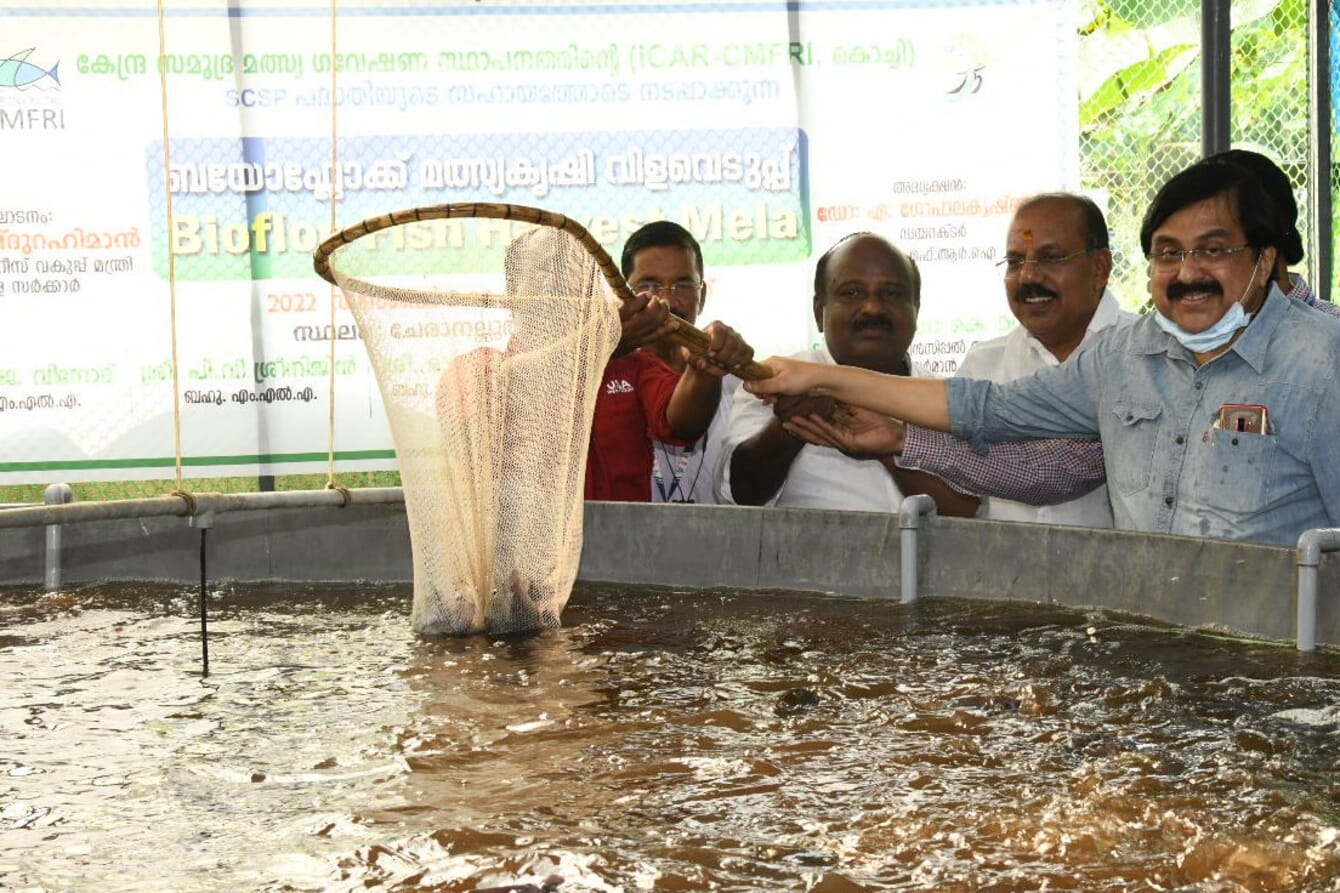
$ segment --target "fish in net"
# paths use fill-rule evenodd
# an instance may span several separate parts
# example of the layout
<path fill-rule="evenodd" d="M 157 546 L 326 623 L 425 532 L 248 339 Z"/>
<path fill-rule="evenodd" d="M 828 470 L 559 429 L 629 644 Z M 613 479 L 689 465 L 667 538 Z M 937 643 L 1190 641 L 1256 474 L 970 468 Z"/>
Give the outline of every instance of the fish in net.
<path fill-rule="evenodd" d="M 509 633 L 557 626 L 576 577 L 582 546 L 583 485 L 592 417 L 604 367 L 620 338 L 618 299 L 628 292 L 615 266 L 584 229 L 561 215 L 515 205 L 437 205 L 367 220 L 328 239 L 316 252 L 317 271 L 340 287 L 362 333 L 385 406 L 402 479 L 414 570 L 412 626 L 423 634 Z M 430 252 L 396 250 L 430 239 L 447 245 Z M 498 219 L 514 221 L 499 239 Z M 437 287 L 447 277 L 458 288 Z"/>

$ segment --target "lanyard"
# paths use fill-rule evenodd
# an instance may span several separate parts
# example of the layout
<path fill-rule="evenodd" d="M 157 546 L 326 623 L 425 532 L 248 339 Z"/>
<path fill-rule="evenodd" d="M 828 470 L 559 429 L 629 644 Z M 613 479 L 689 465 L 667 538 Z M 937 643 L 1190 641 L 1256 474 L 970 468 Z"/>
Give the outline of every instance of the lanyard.
<path fill-rule="evenodd" d="M 677 469 L 670 468 L 670 457 L 664 443 L 657 442 L 658 450 L 653 450 L 653 477 L 662 502 L 691 502 L 693 489 L 702 469 L 701 457 L 706 445 L 706 434 L 698 443 L 684 449 L 677 462 Z M 700 460 L 693 480 L 687 493 L 680 486 L 688 467 L 696 455 Z M 671 476 L 671 481 L 668 490 L 665 486 L 661 458 L 663 454 L 665 459 L 665 464 Z"/>

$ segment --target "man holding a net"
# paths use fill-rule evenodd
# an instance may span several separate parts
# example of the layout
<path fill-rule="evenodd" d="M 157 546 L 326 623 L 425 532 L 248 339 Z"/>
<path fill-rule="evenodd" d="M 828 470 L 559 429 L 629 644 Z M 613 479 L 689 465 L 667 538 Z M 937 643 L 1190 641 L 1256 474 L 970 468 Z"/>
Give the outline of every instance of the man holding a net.
<path fill-rule="evenodd" d="M 655 296 L 665 299 L 671 313 L 693 325 L 704 308 L 707 290 L 701 247 L 691 233 L 677 223 L 663 220 L 648 223 L 633 233 L 626 242 L 621 256 L 621 269 L 633 292 L 643 297 Z M 722 379 L 722 395 L 707 430 L 695 442 L 685 445 L 675 441 L 654 440 L 651 444 L 651 500 L 655 502 L 713 503 L 713 474 L 721 440 L 739 379 L 732 376 Z M 670 337 L 649 340 L 643 350 L 660 358 L 677 373 L 684 374 L 688 370 L 691 351 Z"/>
<path fill-rule="evenodd" d="M 669 318 L 677 292 L 704 292 L 700 256 L 691 235 L 674 224 L 665 224 L 680 231 L 687 242 L 649 247 L 643 260 L 647 273 L 631 268 L 626 250 L 624 268 L 636 297 L 620 304 L 622 338 L 616 354 L 606 366 L 594 412 L 585 485 L 585 499 L 646 502 L 652 500 L 653 444 L 692 449 L 708 429 L 721 401 L 723 376 L 750 363 L 754 351 L 731 327 L 715 321 L 703 329 L 711 341 L 706 353 L 684 356 L 681 374 L 651 351 L 628 349 L 635 345 L 661 343 L 677 324 Z"/>
<path fill-rule="evenodd" d="M 403 484 L 414 565 L 412 624 L 419 633 L 511 632 L 558 626 L 581 559 L 583 497 L 648 501 L 650 497 L 650 438 L 694 442 L 718 409 L 722 376 L 732 369 L 751 370 L 752 351 L 732 329 L 719 323 L 702 332 L 670 317 L 667 301 L 650 293 L 632 294 L 614 262 L 585 228 L 561 214 L 515 205 L 460 203 L 421 207 L 370 218 L 330 236 L 313 255 L 316 272 L 340 285 L 357 317 L 387 409 Z M 502 220 L 514 235 L 502 250 L 501 293 L 483 276 L 441 282 L 435 266 L 420 282 L 405 275 L 406 256 L 377 250 L 372 235 L 447 220 L 459 235 L 459 248 L 432 254 L 432 261 L 456 272 L 489 264 Z M 682 376 L 636 346 L 669 333 L 696 348 Z M 592 435 L 592 415 L 602 416 L 601 427 Z"/>

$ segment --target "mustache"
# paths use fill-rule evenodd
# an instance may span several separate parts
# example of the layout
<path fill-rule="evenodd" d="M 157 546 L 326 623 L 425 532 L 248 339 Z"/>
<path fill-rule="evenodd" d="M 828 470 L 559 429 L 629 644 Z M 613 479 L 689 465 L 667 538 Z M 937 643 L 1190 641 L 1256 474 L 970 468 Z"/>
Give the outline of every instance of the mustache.
<path fill-rule="evenodd" d="M 1055 291 L 1037 283 L 1022 285 L 1012 294 L 1012 299 L 1016 302 L 1021 302 L 1036 297 L 1059 298 L 1059 294 Z"/>
<path fill-rule="evenodd" d="M 872 329 L 880 329 L 892 332 L 895 328 L 893 322 L 890 318 L 883 316 L 864 316 L 854 321 L 851 325 L 851 330 L 857 332 Z"/>
<path fill-rule="evenodd" d="M 1169 300 L 1179 299 L 1189 293 L 1208 293 L 1222 296 L 1223 292 L 1222 287 L 1217 281 L 1207 279 L 1202 281 L 1190 283 L 1179 281 L 1172 281 L 1166 288 L 1166 294 Z"/>

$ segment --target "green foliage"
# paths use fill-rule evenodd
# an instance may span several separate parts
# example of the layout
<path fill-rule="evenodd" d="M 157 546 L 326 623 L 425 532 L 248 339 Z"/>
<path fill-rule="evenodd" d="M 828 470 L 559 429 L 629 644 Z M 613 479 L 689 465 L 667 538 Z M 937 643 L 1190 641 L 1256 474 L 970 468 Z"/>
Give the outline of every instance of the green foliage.
<path fill-rule="evenodd" d="M 1153 56 L 1117 71 L 1102 84 L 1080 107 L 1080 121 L 1085 122 L 1100 122 L 1115 115 L 1119 116 L 1128 105 L 1141 103 L 1146 97 L 1163 90 L 1184 70 L 1198 59 L 1198 47 L 1191 45 L 1175 45 Z"/>
<path fill-rule="evenodd" d="M 1080 62 L 1094 88 L 1080 98 L 1082 187 L 1106 194 L 1108 221 L 1117 260 L 1111 284 L 1124 306 L 1135 307 L 1147 301 L 1147 271 L 1137 239 L 1145 208 L 1163 181 L 1201 156 L 1201 84 L 1199 36 L 1199 0 L 1100 0 L 1091 4 L 1093 20 L 1080 31 Z M 1275 159 L 1299 188 L 1305 186 L 1309 123 L 1307 113 L 1307 4 L 1302 0 L 1234 4 L 1231 49 L 1232 144 L 1259 150 Z M 1131 59 L 1131 47 L 1144 47 L 1143 56 Z"/>

